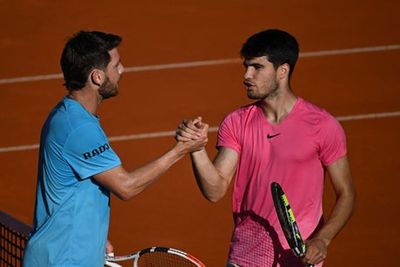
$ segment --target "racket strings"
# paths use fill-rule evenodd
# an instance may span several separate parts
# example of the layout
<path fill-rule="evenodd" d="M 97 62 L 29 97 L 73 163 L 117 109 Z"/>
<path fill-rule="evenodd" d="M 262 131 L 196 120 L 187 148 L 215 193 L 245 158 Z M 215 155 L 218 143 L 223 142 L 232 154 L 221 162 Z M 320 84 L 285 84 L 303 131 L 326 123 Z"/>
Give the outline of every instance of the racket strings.
<path fill-rule="evenodd" d="M 240 231 L 235 231 L 232 240 L 232 245 L 230 249 L 230 256 L 229 260 L 233 263 L 235 263 L 241 266 L 277 266 L 276 260 L 280 252 L 278 251 L 279 249 L 273 244 L 278 242 L 278 236 L 271 226 L 263 219 L 252 213 L 245 213 L 238 215 L 240 218 Z"/>
<path fill-rule="evenodd" d="M 155 252 L 151 253 L 146 253 L 139 257 L 138 263 L 138 267 L 161 267 L 159 266 L 168 267 L 194 267 L 198 266 L 182 256 L 175 255 L 175 254 L 160 252 Z"/>

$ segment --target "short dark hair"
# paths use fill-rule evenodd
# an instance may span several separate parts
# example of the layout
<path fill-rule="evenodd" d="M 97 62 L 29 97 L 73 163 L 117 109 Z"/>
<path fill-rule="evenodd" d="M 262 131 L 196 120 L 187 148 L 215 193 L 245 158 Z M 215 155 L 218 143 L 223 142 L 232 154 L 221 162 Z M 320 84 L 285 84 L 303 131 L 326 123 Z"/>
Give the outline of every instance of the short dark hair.
<path fill-rule="evenodd" d="M 283 64 L 287 63 L 290 66 L 289 77 L 290 78 L 296 64 L 298 58 L 299 52 L 299 46 L 297 40 L 293 36 L 286 32 L 278 29 L 271 29 L 259 32 L 249 37 L 241 49 L 240 53 L 243 58 L 252 58 L 257 57 L 266 56 L 268 61 L 272 63 L 275 69 L 276 69 Z"/>
<path fill-rule="evenodd" d="M 68 90 L 79 90 L 85 86 L 88 76 L 94 68 L 105 69 L 110 61 L 111 59 L 109 51 L 116 47 L 121 43 L 122 39 L 120 36 L 112 34 L 96 31 L 80 31 L 70 38 L 67 42 L 63 50 L 61 57 L 60 62 L 64 77 L 65 82 L 64 85 Z"/>

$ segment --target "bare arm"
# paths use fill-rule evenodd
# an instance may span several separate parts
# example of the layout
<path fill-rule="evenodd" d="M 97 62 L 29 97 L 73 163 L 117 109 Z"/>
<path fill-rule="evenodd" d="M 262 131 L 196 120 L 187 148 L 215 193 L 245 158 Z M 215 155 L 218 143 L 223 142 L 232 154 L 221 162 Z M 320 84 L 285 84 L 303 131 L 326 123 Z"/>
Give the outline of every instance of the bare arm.
<path fill-rule="evenodd" d="M 229 148 L 220 148 L 213 162 L 210 159 L 204 147 L 203 149 L 191 153 L 192 164 L 195 177 L 201 191 L 208 200 L 212 202 L 216 202 L 224 196 L 228 188 L 236 169 L 238 158 L 237 152 Z M 176 139 L 179 141 L 186 142 L 191 140 L 195 140 L 199 138 L 207 138 L 208 130 L 208 125 L 202 122 L 202 118 L 199 117 L 193 120 L 184 120 L 178 127 L 176 134 Z"/>
<path fill-rule="evenodd" d="M 226 193 L 229 187 L 229 185 L 236 170 L 238 159 L 237 151 L 227 148 L 221 148 L 213 162 L 211 162 L 205 149 L 196 152 L 192 152 L 191 155 L 193 169 L 197 182 L 202 193 L 209 201 L 216 202 L 222 198 Z"/>
<path fill-rule="evenodd" d="M 311 240 L 307 241 L 308 248 L 305 260 L 309 263 L 315 264 L 325 259 L 327 252 L 327 247 L 335 236 L 339 233 L 351 216 L 355 205 L 355 199 L 356 195 L 350 171 L 349 163 L 347 157 L 344 157 L 327 167 L 331 179 L 332 185 L 335 191 L 336 197 L 336 202 L 330 215 L 326 223 Z"/>
<path fill-rule="evenodd" d="M 184 143 L 179 142 L 170 150 L 158 158 L 130 172 L 126 171 L 121 165 L 117 167 L 94 176 L 95 180 L 107 188 L 119 198 L 123 200 L 127 200 L 138 194 L 159 178 L 164 173 L 175 163 L 183 157 L 187 153 L 198 150 L 204 147 L 204 146 L 207 141 L 204 137 L 200 139 Z"/>

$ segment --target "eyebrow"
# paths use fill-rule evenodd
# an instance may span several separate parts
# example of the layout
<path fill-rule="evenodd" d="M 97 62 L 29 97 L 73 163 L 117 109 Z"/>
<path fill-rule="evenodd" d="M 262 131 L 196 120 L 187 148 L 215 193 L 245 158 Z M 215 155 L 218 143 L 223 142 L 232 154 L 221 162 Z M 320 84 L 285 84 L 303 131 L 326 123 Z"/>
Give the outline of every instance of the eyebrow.
<path fill-rule="evenodd" d="M 250 66 L 255 67 L 264 67 L 264 64 L 259 63 L 255 62 L 253 62 L 243 61 L 243 66 L 248 67 Z"/>

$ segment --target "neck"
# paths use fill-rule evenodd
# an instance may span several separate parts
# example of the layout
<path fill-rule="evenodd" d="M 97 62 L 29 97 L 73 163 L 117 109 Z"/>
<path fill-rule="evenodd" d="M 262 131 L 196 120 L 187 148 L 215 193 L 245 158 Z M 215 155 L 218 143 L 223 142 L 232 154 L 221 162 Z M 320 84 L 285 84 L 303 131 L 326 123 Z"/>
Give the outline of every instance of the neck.
<path fill-rule="evenodd" d="M 277 124 L 283 121 L 287 116 L 293 108 L 296 102 L 297 98 L 292 92 L 291 90 L 285 90 L 272 96 L 266 98 L 261 101 L 262 103 L 263 110 L 267 120 L 273 124 Z"/>
<path fill-rule="evenodd" d="M 97 111 L 97 109 L 102 100 L 101 96 L 98 95 L 95 90 L 90 89 L 92 88 L 85 87 L 79 90 L 69 91 L 68 97 L 77 101 L 89 112 L 95 115 L 96 115 Z"/>

